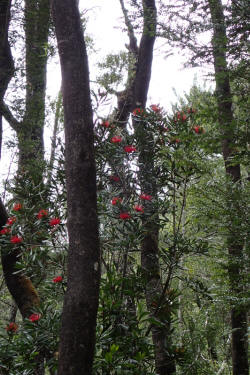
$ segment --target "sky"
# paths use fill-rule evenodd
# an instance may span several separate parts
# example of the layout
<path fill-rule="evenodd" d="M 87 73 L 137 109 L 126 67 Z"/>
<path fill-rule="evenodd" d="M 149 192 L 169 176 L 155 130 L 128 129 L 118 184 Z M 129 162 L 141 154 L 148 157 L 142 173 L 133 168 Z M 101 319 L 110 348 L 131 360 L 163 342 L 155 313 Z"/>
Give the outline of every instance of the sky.
<path fill-rule="evenodd" d="M 109 53 L 115 53 L 120 50 L 126 50 L 125 45 L 129 41 L 126 32 L 122 31 L 123 21 L 119 0 L 79 0 L 79 6 L 82 11 L 87 10 L 86 15 L 88 19 L 86 34 L 93 38 L 96 53 L 91 53 L 89 57 L 90 73 L 92 79 L 94 79 L 97 68 L 97 63 Z M 165 108 L 170 108 L 172 102 L 176 102 L 176 96 L 173 89 L 177 92 L 178 95 L 182 95 L 185 91 L 188 92 L 194 82 L 195 77 L 200 82 L 204 81 L 206 72 L 200 68 L 187 69 L 183 69 L 183 64 L 185 60 L 176 49 L 174 56 L 164 57 L 165 51 L 165 40 L 156 40 L 151 80 L 148 99 L 148 104 L 159 103 Z M 60 84 L 60 70 L 58 67 L 52 66 L 49 69 L 49 76 L 54 77 L 48 79 L 49 87 L 49 91 L 52 96 L 57 94 Z"/>
<path fill-rule="evenodd" d="M 97 70 L 97 63 L 103 59 L 106 54 L 111 53 L 115 53 L 120 50 L 124 50 L 124 47 L 128 40 L 126 32 L 122 31 L 123 21 L 119 0 L 80 0 L 79 3 L 80 10 L 87 10 L 86 15 L 88 19 L 86 34 L 92 37 L 94 42 L 95 53 L 92 52 L 89 57 L 90 76 L 94 81 Z M 158 40 L 155 44 L 154 58 L 153 63 L 151 80 L 148 98 L 148 105 L 153 104 L 159 104 L 166 109 L 171 109 L 171 104 L 177 101 L 175 90 L 178 95 L 182 96 L 184 92 L 188 92 L 194 82 L 195 77 L 200 84 L 205 80 L 205 72 L 201 68 L 187 69 L 183 69 L 184 60 L 178 51 L 172 56 L 164 58 L 164 40 Z M 61 80 L 60 75 L 61 73 L 58 59 L 54 59 L 48 66 L 48 76 L 47 80 L 48 94 L 51 99 L 55 99 L 60 88 L 60 84 Z M 0 179 L 5 179 L 8 175 L 15 167 L 14 156 L 4 146 L 2 157 L 0 164 L 1 175 Z M 45 133 L 45 144 L 49 149 L 51 134 L 51 126 L 46 126 Z M 5 126 L 5 141 L 10 136 L 10 132 L 6 123 Z M 10 169 L 10 160 L 14 160 Z"/>

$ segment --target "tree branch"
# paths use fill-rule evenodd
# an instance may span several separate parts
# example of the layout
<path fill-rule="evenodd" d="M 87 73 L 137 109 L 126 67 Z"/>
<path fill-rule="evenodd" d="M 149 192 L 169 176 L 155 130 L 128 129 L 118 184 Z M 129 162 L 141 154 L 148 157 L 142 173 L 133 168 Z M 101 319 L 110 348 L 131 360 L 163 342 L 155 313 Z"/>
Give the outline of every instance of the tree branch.
<path fill-rule="evenodd" d="M 17 132 L 19 131 L 21 126 L 21 122 L 17 121 L 16 119 L 13 115 L 8 106 L 3 102 L 4 103 L 0 104 L 0 114 L 2 114 L 2 115 L 12 128 L 14 130 Z"/>

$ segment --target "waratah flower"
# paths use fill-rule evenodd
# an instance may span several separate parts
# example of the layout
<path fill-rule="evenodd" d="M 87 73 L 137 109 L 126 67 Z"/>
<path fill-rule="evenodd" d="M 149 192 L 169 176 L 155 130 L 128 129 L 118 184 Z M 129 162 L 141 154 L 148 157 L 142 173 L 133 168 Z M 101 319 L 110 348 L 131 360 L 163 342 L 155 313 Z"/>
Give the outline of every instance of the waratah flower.
<path fill-rule="evenodd" d="M 182 113 L 184 112 L 178 112 L 177 115 L 177 119 L 182 121 L 186 121 L 187 120 L 187 116 L 184 114 Z"/>
<path fill-rule="evenodd" d="M 153 103 L 150 107 L 152 110 L 153 111 L 156 113 L 159 113 L 161 110 L 162 109 L 158 106 L 154 104 Z"/>
<path fill-rule="evenodd" d="M 10 240 L 11 243 L 13 244 L 17 244 L 22 242 L 23 241 L 22 237 L 16 236 L 12 236 Z"/>
<path fill-rule="evenodd" d="M 127 212 L 121 212 L 120 215 L 120 219 L 124 220 L 132 218 L 131 217 L 131 215 Z"/>
<path fill-rule="evenodd" d="M 178 138 L 172 138 L 171 141 L 171 143 L 175 143 L 178 144 L 182 141 Z"/>
<path fill-rule="evenodd" d="M 152 196 L 150 195 L 144 194 L 144 193 L 140 195 L 140 199 L 150 201 L 152 200 Z"/>
<path fill-rule="evenodd" d="M 120 178 L 117 176 L 112 175 L 110 176 L 109 177 L 109 178 L 111 181 L 118 182 L 120 181 Z"/>
<path fill-rule="evenodd" d="M 196 125 L 198 126 L 194 126 L 193 129 L 196 134 L 201 134 L 205 132 L 204 128 L 200 126 Z"/>
<path fill-rule="evenodd" d="M 105 121 L 101 123 L 102 126 L 106 128 L 108 128 L 110 125 L 109 121 Z"/>
<path fill-rule="evenodd" d="M 112 206 L 113 205 L 117 205 L 115 204 L 120 203 L 122 202 L 122 198 L 118 197 L 114 197 L 111 201 Z"/>
<path fill-rule="evenodd" d="M 111 138 L 111 142 L 114 143 L 120 143 L 122 140 L 123 139 L 119 136 L 115 136 Z"/>
<path fill-rule="evenodd" d="M 143 207 L 139 205 L 135 205 L 134 208 L 135 211 L 139 212 L 144 213 L 144 208 Z"/>
<path fill-rule="evenodd" d="M 13 206 L 13 210 L 16 211 L 20 211 L 22 208 L 22 204 L 21 203 L 17 203 Z"/>
<path fill-rule="evenodd" d="M 11 217 L 10 219 L 9 217 L 6 225 L 10 225 L 9 226 L 13 225 L 16 221 L 16 217 Z"/>
<path fill-rule="evenodd" d="M 142 115 L 144 112 L 145 111 L 141 108 L 135 108 L 132 113 L 133 113 L 133 115 L 137 116 L 135 115 L 139 116 L 137 115 Z"/>
<path fill-rule="evenodd" d="M 60 224 L 61 221 L 60 218 L 53 218 L 49 221 L 49 225 L 53 227 L 54 226 Z"/>
<path fill-rule="evenodd" d="M 58 276 L 54 278 L 53 281 L 54 283 L 58 283 L 62 282 L 63 279 L 62 276 Z"/>
<path fill-rule="evenodd" d="M 10 233 L 10 229 L 8 228 L 3 228 L 0 232 L 1 235 L 5 235 Z"/>
<path fill-rule="evenodd" d="M 48 214 L 48 210 L 42 209 L 38 212 L 37 217 L 38 219 L 42 219 L 42 218 L 47 216 Z"/>
<path fill-rule="evenodd" d="M 136 149 L 136 147 L 129 145 L 124 147 L 124 151 L 128 153 L 134 152 L 138 151 Z"/>
<path fill-rule="evenodd" d="M 12 322 L 8 324 L 5 329 L 6 329 L 7 332 L 16 332 L 18 328 L 18 325 L 14 322 Z"/>
<path fill-rule="evenodd" d="M 41 314 L 34 314 L 30 315 L 29 319 L 31 322 L 35 322 L 39 320 L 41 318 Z"/>

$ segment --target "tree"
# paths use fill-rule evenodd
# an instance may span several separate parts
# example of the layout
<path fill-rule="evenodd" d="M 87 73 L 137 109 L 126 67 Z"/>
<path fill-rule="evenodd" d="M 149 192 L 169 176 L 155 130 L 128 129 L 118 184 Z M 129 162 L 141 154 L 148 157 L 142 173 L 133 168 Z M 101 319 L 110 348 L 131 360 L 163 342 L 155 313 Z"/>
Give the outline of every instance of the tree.
<path fill-rule="evenodd" d="M 16 132 L 18 139 L 19 154 L 18 177 L 16 183 L 16 188 L 19 192 L 15 195 L 21 201 L 25 199 L 25 192 L 41 188 L 43 182 L 44 162 L 43 130 L 44 126 L 45 110 L 46 68 L 47 61 L 46 46 L 48 42 L 49 22 L 49 4 L 48 0 L 26 0 L 24 9 L 25 21 L 26 81 L 26 85 L 25 108 L 22 120 L 18 121 L 5 103 L 1 102 L 1 113 Z M 20 255 L 18 250 L 13 254 L 2 254 L 3 270 L 5 274 L 5 279 L 10 292 L 24 317 L 29 316 L 33 307 L 39 304 L 39 297 L 32 284 L 30 279 L 24 275 L 16 275 L 16 264 Z M 31 206 L 40 205 L 35 195 L 32 202 L 30 201 Z M 8 48 L 7 32 L 2 40 L 6 40 L 6 48 Z M 9 75 L 9 71 L 4 71 L 8 80 Z"/>
<path fill-rule="evenodd" d="M 10 13 L 11 1 L 7 0 L 1 2 L 0 9 L 0 17 L 1 23 L 0 21 L 1 26 L 0 33 L 0 88 L 0 105 L 2 106 L 3 99 L 10 80 L 13 74 L 13 60 L 9 43 L 8 38 L 8 34 L 10 18 Z M 1 158 L 2 135 L 2 113 L 0 113 L 0 156 Z"/>
<path fill-rule="evenodd" d="M 66 173 L 68 218 L 69 249 L 68 270 L 68 288 L 65 296 L 62 319 L 59 359 L 59 375 L 80 374 L 91 374 L 95 345 L 95 337 L 96 317 L 98 305 L 100 270 L 98 230 L 96 199 L 96 178 L 93 141 L 93 127 L 92 110 L 90 96 L 88 62 L 80 17 L 76 1 L 67 0 L 63 2 L 56 0 L 52 2 L 53 16 L 60 58 L 62 75 L 62 88 L 64 111 L 65 137 L 65 145 L 66 157 L 65 161 Z"/>
<path fill-rule="evenodd" d="M 125 89 L 117 94 L 117 110 L 115 114 L 114 119 L 121 127 L 125 127 L 130 114 L 134 109 L 138 108 L 142 111 L 146 108 L 147 96 L 150 82 L 153 57 L 153 51 L 156 35 L 157 13 L 156 5 L 154 0 L 146 0 L 141 3 L 135 5 L 143 20 L 142 34 L 139 46 L 137 44 L 133 23 L 125 6 L 124 1 L 120 0 L 129 39 L 128 52 L 130 64 L 129 65 L 128 77 Z M 148 216 L 143 223 L 145 230 L 141 245 L 141 262 L 146 282 L 146 295 L 147 307 L 153 317 L 156 310 L 152 306 L 152 302 L 156 295 L 161 296 L 163 292 L 162 282 L 160 278 L 159 255 L 158 239 L 159 229 L 157 221 L 157 211 L 151 213 L 152 219 Z M 153 196 L 158 197 L 157 185 L 151 177 L 155 168 L 153 158 L 153 144 L 152 135 L 144 131 L 145 125 L 143 118 L 139 116 L 133 120 L 136 141 L 140 152 L 139 163 L 139 173 L 140 187 L 141 191 Z M 151 328 L 155 351 L 155 358 L 156 368 L 160 375 L 167 374 L 171 374 L 175 372 L 175 367 L 173 359 L 168 353 L 166 345 L 166 340 L 171 347 L 170 321 L 166 327 L 159 327 L 153 324 Z"/>
<path fill-rule="evenodd" d="M 232 106 L 232 96 L 230 87 L 229 72 L 227 65 L 226 55 L 227 47 L 227 40 L 225 24 L 222 5 L 220 0 L 210 0 L 209 3 L 213 28 L 213 40 L 212 40 L 216 87 L 216 96 L 218 108 L 218 123 L 221 129 L 223 137 L 222 140 L 222 149 L 226 172 L 232 184 L 229 188 L 229 196 L 228 205 L 232 211 L 239 211 L 237 195 L 236 191 L 241 189 L 241 175 L 240 164 L 234 161 L 235 153 L 234 146 L 235 148 L 234 122 Z M 232 349 L 233 375 L 245 375 L 249 373 L 247 347 L 247 312 L 246 308 L 233 305 L 231 313 L 232 335 Z M 244 249 L 244 238 L 241 237 L 238 226 L 233 218 L 229 225 L 228 241 L 227 241 L 229 256 L 229 263 L 228 270 L 232 291 L 236 295 L 240 296 L 244 290 L 244 285 L 242 285 L 242 274 L 244 267 L 244 263 L 242 262 Z"/>

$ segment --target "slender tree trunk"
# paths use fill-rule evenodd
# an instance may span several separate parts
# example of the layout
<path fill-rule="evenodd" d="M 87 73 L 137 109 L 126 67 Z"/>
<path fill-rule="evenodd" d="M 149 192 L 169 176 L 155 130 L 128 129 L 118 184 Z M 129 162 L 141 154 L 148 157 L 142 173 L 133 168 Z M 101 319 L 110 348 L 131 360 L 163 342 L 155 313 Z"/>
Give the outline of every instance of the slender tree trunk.
<path fill-rule="evenodd" d="M 27 317 L 29 315 L 32 308 L 39 303 L 39 298 L 37 292 L 28 278 L 24 275 L 15 273 L 16 269 L 15 267 L 18 260 L 20 250 L 17 247 L 16 250 L 7 254 L 3 251 L 1 251 L 2 265 L 6 284 L 18 307 L 23 317 Z M 0 46 L 1 49 L 0 54 L 0 94 L 1 116 L 6 114 L 6 112 L 3 107 L 3 98 L 13 71 L 13 62 L 11 52 L 8 41 L 8 29 L 10 18 L 10 9 L 11 1 L 1 1 L 0 10 L 1 11 L 0 15 L 1 19 L 0 26 L 1 33 Z M 0 229 L 7 223 L 8 215 L 2 201 L 0 199 Z"/>
<path fill-rule="evenodd" d="M 225 170 L 227 175 L 231 180 L 233 184 L 240 184 L 241 176 L 240 165 L 231 162 L 234 155 L 233 149 L 235 141 L 234 138 L 234 122 L 232 108 L 232 100 L 230 87 L 229 74 L 226 58 L 227 43 L 225 23 L 221 0 L 209 0 L 209 4 L 213 28 L 213 50 L 215 74 L 216 86 L 216 93 L 218 109 L 218 121 L 223 134 L 222 149 L 225 165 Z M 248 375 L 249 372 L 247 350 L 247 310 L 243 307 L 233 306 L 231 312 L 232 336 L 232 351 L 233 375 Z M 241 238 L 240 234 L 232 221 L 230 225 L 230 232 L 228 237 L 229 266 L 228 271 L 232 291 L 235 296 L 241 295 L 243 291 L 242 278 L 242 262 L 244 242 Z M 237 197 L 233 197 L 232 202 L 228 202 L 229 207 L 232 203 L 237 210 Z"/>
<path fill-rule="evenodd" d="M 99 245 L 96 199 L 96 177 L 94 155 L 93 122 L 90 95 L 88 61 L 81 22 L 76 0 L 52 0 L 52 10 L 56 33 L 62 73 L 62 86 L 65 126 L 66 176 L 68 215 L 69 253 L 68 262 L 68 288 L 65 296 L 62 319 L 60 342 L 58 375 L 90 375 L 92 371 L 93 355 L 94 357 L 96 318 L 98 305 L 100 274 Z"/>
<path fill-rule="evenodd" d="M 8 33 L 10 18 L 10 14 L 11 0 L 1 0 L 0 5 L 0 159 L 1 157 L 2 135 L 2 113 L 1 108 L 4 96 L 10 80 L 14 72 L 14 68 L 13 59 L 11 53 L 11 51 L 8 40 Z"/>
<path fill-rule="evenodd" d="M 118 110 L 115 119 L 121 123 L 121 125 L 126 124 L 130 113 L 134 108 L 138 107 L 145 108 L 151 75 L 151 71 L 153 58 L 153 50 L 156 32 L 156 11 L 155 0 L 143 0 L 143 31 L 139 47 L 137 47 L 137 42 L 134 33 L 132 25 L 129 19 L 124 5 L 124 1 L 120 0 L 128 33 L 130 43 L 128 47 L 132 58 L 135 62 L 131 69 L 127 84 L 127 88 L 118 95 Z M 151 218 L 149 214 L 142 224 L 146 232 L 141 244 L 141 261 L 147 286 L 146 297 L 147 307 L 151 314 L 154 315 L 154 309 L 151 304 L 156 295 L 161 296 L 163 290 L 160 278 L 160 269 L 158 255 L 158 233 L 157 212 L 153 212 Z M 142 191 L 153 196 L 157 199 L 157 189 L 156 182 L 152 180 L 152 175 L 154 168 L 154 163 L 152 159 L 152 143 L 150 137 L 145 134 L 145 129 L 142 122 L 137 121 L 134 123 L 136 131 L 136 137 L 140 152 L 139 161 L 139 178 Z M 170 375 L 175 373 L 175 364 L 172 358 L 167 352 L 168 346 L 171 341 L 170 321 L 167 327 L 160 327 L 152 326 L 152 335 L 155 351 L 155 361 L 157 374 L 162 375 Z"/>
<path fill-rule="evenodd" d="M 133 94 L 133 101 L 134 107 L 140 107 L 145 108 L 151 75 L 151 71 L 153 56 L 153 48 L 155 40 L 156 28 L 156 12 L 155 1 L 149 0 L 143 2 L 144 10 L 144 24 L 143 33 L 139 48 L 137 68 Z M 156 295 L 161 297 L 162 291 L 162 286 L 160 276 L 158 238 L 159 229 L 157 211 L 147 216 L 143 223 L 145 235 L 142 241 L 141 258 L 142 267 L 145 275 L 147 288 L 146 291 L 146 300 L 149 311 L 153 314 L 152 303 Z M 143 192 L 152 196 L 157 200 L 157 189 L 156 182 L 152 179 L 154 168 L 154 162 L 152 157 L 153 151 L 152 147 L 153 143 L 150 135 L 145 134 L 143 122 L 139 122 L 136 126 L 136 135 L 140 153 L 139 160 L 140 167 L 139 172 L 140 185 Z M 168 355 L 167 347 L 171 340 L 170 322 L 165 328 L 152 325 L 152 334 L 155 351 L 156 372 L 160 375 L 170 375 L 175 373 L 175 364 L 172 358 Z M 142 131 L 144 135 L 142 138 Z"/>
<path fill-rule="evenodd" d="M 36 186 L 41 183 L 43 178 L 44 164 L 44 152 L 43 133 L 45 117 L 45 99 L 46 85 L 47 49 L 50 16 L 49 7 L 49 0 L 25 0 L 25 35 L 26 57 L 26 99 L 25 112 L 22 123 L 17 132 L 19 144 L 19 172 L 26 174 L 25 178 L 30 177 Z"/>

